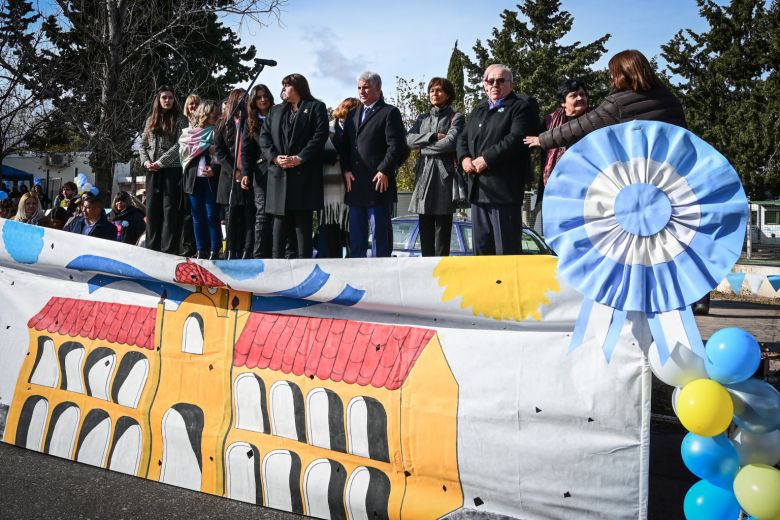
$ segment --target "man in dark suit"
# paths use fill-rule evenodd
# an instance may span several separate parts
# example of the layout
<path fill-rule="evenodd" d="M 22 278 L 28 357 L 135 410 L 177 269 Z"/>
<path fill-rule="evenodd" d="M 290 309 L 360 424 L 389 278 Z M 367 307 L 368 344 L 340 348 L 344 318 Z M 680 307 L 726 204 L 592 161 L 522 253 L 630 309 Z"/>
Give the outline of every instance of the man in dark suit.
<path fill-rule="evenodd" d="M 96 197 L 84 197 L 82 204 L 82 210 L 83 214 L 74 218 L 64 229 L 66 231 L 110 240 L 117 241 L 117 229 L 114 224 L 108 221 L 106 214 L 104 213 L 102 201 Z"/>
<path fill-rule="evenodd" d="M 532 180 L 532 171 L 529 149 L 523 142 L 524 137 L 538 131 L 539 125 L 539 112 L 537 103 L 534 98 L 513 92 L 513 75 L 505 65 L 493 64 L 486 69 L 483 76 L 483 84 L 488 97 L 475 107 L 458 142 L 457 149 L 458 160 L 468 177 L 474 238 L 474 250 L 477 255 L 520 254 L 522 250 L 522 205 L 525 185 Z"/>
<path fill-rule="evenodd" d="M 361 104 L 350 112 L 345 123 L 343 153 L 341 159 L 341 165 L 346 184 L 345 202 L 349 207 L 349 227 L 350 257 L 366 257 L 369 229 L 374 237 L 371 246 L 373 257 L 389 257 L 392 249 L 391 207 L 396 198 L 396 171 L 408 155 L 404 128 L 400 112 L 396 107 L 386 104 L 382 97 L 380 76 L 372 72 L 363 72 L 358 77 L 358 96 Z"/>

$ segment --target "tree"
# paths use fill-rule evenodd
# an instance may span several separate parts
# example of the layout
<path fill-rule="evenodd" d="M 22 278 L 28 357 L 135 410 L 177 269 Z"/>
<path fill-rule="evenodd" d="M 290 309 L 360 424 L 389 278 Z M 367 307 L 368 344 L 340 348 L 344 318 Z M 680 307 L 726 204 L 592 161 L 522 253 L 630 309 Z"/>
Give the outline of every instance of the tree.
<path fill-rule="evenodd" d="M 414 123 L 419 115 L 428 112 L 430 105 L 426 88 L 426 82 L 396 77 L 396 95 L 387 101 L 399 109 L 404 126 L 408 130 Z M 416 174 L 414 169 L 420 154 L 419 150 L 412 150 L 406 162 L 399 166 L 396 178 L 398 191 L 412 191 Z"/>
<path fill-rule="evenodd" d="M 26 0 L 0 0 L 0 166 L 6 156 L 21 150 L 32 135 L 47 123 L 47 104 L 37 96 L 31 88 L 34 80 L 35 55 L 41 44 L 41 35 L 34 32 L 34 27 L 39 21 L 39 17 L 33 12 L 31 3 Z"/>
<path fill-rule="evenodd" d="M 81 136 L 90 151 L 97 185 L 103 194 L 110 193 L 114 163 L 129 160 L 132 141 L 142 127 L 157 86 L 170 84 L 180 96 L 194 90 L 211 97 L 222 97 L 230 85 L 249 79 L 260 65 L 244 65 L 255 57 L 255 47 L 241 47 L 238 36 L 219 22 L 219 14 L 246 17 L 261 24 L 267 16 L 277 15 L 284 0 L 158 0 L 154 2 L 133 2 L 129 0 L 56 0 L 57 12 L 46 12 L 41 29 L 49 44 L 38 56 L 39 70 L 47 71 L 47 77 L 39 77 L 38 97 L 51 99 L 59 120 Z"/>
<path fill-rule="evenodd" d="M 735 0 L 724 6 L 709 0 L 697 0 L 701 16 L 709 23 L 709 31 L 697 33 L 689 29 L 679 31 L 663 48 L 662 54 L 672 75 L 683 79 L 674 87 L 682 101 L 690 129 L 725 155 L 739 173 L 749 197 L 756 199 L 766 198 L 769 193 L 780 194 L 780 83 L 776 67 L 780 60 L 780 7 L 776 0 L 769 6 L 762 0 Z"/>
<path fill-rule="evenodd" d="M 605 44 L 611 35 L 607 34 L 585 45 L 578 41 L 565 46 L 559 43 L 571 30 L 574 20 L 569 12 L 560 10 L 560 0 L 524 0 L 522 4 L 517 5 L 518 11 L 504 10 L 501 16 L 503 22 L 501 28 L 494 28 L 485 48 L 479 39 L 473 48 L 475 55 L 474 61 L 463 53 L 464 64 L 469 74 L 471 94 L 482 97 L 482 75 L 486 67 L 493 63 L 501 63 L 509 67 L 515 77 L 515 89 L 536 98 L 543 113 L 553 110 L 557 105 L 555 93 L 564 79 L 577 78 L 585 82 L 593 100 L 597 102 L 607 92 L 607 76 L 605 71 L 594 71 L 592 67 L 606 51 Z M 518 14 L 523 15 L 528 21 L 521 21 Z"/>
<path fill-rule="evenodd" d="M 458 48 L 458 44 L 456 39 L 449 63 L 447 74 L 447 78 L 453 85 L 455 92 L 455 98 L 452 103 L 453 106 L 456 111 L 463 113 L 465 109 L 464 101 L 465 91 L 465 80 L 464 73 L 463 54 Z"/>

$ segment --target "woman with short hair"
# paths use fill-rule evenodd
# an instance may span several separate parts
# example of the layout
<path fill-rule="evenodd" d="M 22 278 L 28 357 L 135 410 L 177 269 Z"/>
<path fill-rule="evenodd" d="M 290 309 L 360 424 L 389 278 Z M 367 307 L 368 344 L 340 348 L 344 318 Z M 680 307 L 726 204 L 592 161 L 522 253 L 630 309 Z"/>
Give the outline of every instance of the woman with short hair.
<path fill-rule="evenodd" d="M 181 220 L 180 209 L 182 194 L 182 170 L 179 161 L 178 139 L 182 130 L 188 126 L 188 121 L 183 115 L 171 87 L 162 85 L 157 91 L 152 102 L 151 111 L 144 128 L 139 151 L 141 162 L 146 171 L 147 215 L 146 248 L 171 254 L 179 254 Z"/>
<path fill-rule="evenodd" d="M 410 148 L 420 150 L 420 156 L 415 167 L 416 177 L 409 207 L 410 212 L 419 214 L 419 228 L 422 256 L 449 256 L 450 248 L 453 214 L 456 209 L 454 190 L 458 190 L 457 178 L 460 174 L 456 166 L 455 150 L 457 141 L 465 125 L 464 115 L 456 111 L 450 106 L 455 99 L 455 90 L 451 82 L 445 78 L 435 77 L 428 82 L 428 93 L 431 106 L 429 111 L 419 116 L 407 134 L 407 143 Z"/>
<path fill-rule="evenodd" d="M 144 231 L 146 226 L 143 213 L 137 208 L 133 206 L 129 193 L 120 190 L 114 197 L 111 211 L 108 216 L 108 220 L 116 226 L 117 230 L 117 239 L 124 243 L 135 245 Z"/>
<path fill-rule="evenodd" d="M 326 105 L 312 96 L 306 78 L 299 74 L 291 74 L 282 79 L 284 102 L 272 108 L 262 127 L 260 138 L 260 148 L 268 164 L 268 176 L 266 212 L 274 215 L 273 234 L 273 258 L 283 258 L 289 231 L 294 229 L 298 258 L 312 258 L 312 222 L 313 212 L 323 207 L 323 149 L 329 133 Z"/>

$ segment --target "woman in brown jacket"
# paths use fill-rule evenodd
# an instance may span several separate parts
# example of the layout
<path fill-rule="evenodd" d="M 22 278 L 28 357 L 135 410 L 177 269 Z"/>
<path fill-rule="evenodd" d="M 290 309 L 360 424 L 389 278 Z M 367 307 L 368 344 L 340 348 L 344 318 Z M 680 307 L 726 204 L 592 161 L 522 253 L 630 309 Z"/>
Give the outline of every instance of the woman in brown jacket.
<path fill-rule="evenodd" d="M 526 137 L 524 141 L 528 146 L 547 149 L 571 146 L 587 134 L 600 128 L 633 120 L 651 120 L 664 122 L 687 128 L 682 106 L 678 99 L 667 89 L 655 73 L 645 56 L 637 50 L 626 50 L 617 54 L 610 59 L 608 66 L 611 79 L 612 92 L 597 108 L 567 123 L 542 133 L 537 137 Z"/>

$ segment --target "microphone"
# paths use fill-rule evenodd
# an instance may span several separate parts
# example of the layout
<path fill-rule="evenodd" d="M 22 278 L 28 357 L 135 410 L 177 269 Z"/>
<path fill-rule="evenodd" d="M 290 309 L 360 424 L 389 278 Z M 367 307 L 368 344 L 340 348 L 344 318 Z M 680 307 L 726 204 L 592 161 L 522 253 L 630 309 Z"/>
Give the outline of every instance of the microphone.
<path fill-rule="evenodd" d="M 275 60 L 265 59 L 256 59 L 254 60 L 257 64 L 261 64 L 261 65 L 273 67 L 277 65 L 277 63 Z"/>

